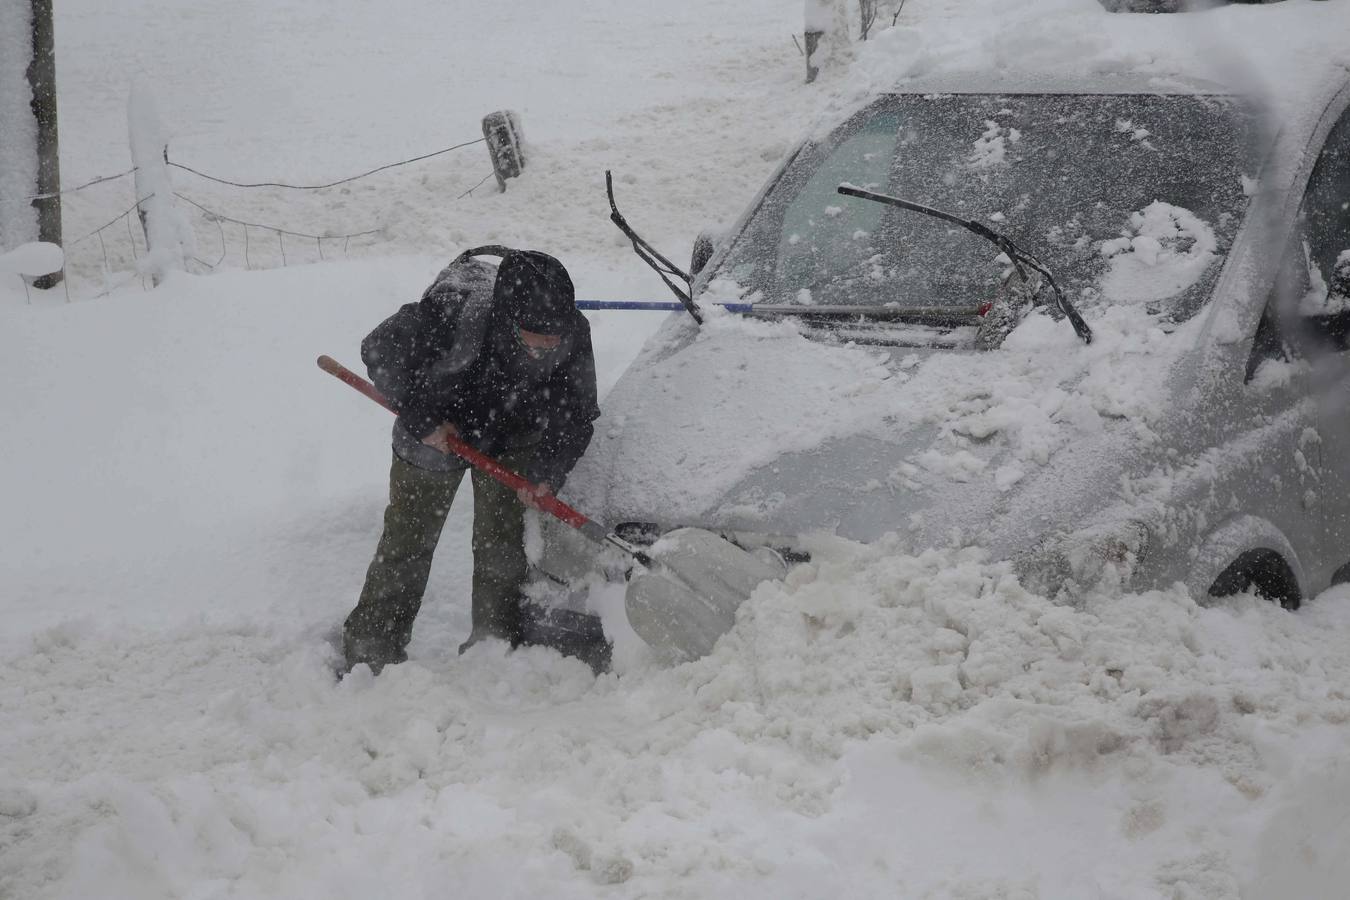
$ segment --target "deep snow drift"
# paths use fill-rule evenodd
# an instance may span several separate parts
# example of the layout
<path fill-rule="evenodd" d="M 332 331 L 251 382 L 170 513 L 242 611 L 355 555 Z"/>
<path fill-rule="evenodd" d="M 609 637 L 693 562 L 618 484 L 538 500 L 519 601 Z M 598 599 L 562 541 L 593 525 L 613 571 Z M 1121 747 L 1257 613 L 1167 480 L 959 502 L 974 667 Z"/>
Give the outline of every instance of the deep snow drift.
<path fill-rule="evenodd" d="M 0 667 L 0 898 L 715 897 L 1153 898 L 1339 897 L 1350 880 L 1350 589 L 1332 589 L 1293 615 L 1251 598 L 1207 610 L 1180 591 L 1091 598 L 1071 609 L 1030 593 L 977 548 L 906 554 L 894 540 L 867 547 L 819 537 L 814 561 L 759 589 L 711 657 L 669 670 L 654 665 L 622 624 L 615 590 L 594 595 L 616 637 L 618 673 L 601 677 L 548 651 L 483 646 L 461 658 L 453 650 L 467 629 L 467 508 L 451 514 L 407 665 L 333 684 L 328 633 L 352 605 L 378 532 L 388 458 L 386 414 L 313 368 L 321 351 L 353 364 L 360 335 L 419 291 L 451 254 L 474 242 L 529 243 L 561 254 L 588 297 L 653 296 L 660 287 L 604 219 L 601 173 L 607 163 L 629 172 L 630 218 L 664 246 L 681 248 L 700 225 L 734 216 L 816 107 L 847 103 L 890 53 L 919 69 L 1002 62 L 1028 54 L 1166 69 L 1166 60 L 1104 35 L 1118 20 L 1063 0 L 1007 5 L 910 0 L 901 23 L 861 52 L 854 72 L 806 92 L 788 36 L 800 23 L 800 0 L 588 5 L 584 16 L 542 1 L 462 10 L 425 2 L 391 24 L 387 6 L 356 4 L 342 15 L 309 0 L 230 7 L 147 1 L 134 13 L 85 0 L 64 7 L 63 126 L 72 183 L 119 166 L 126 59 L 185 85 L 181 96 L 160 96 L 167 121 L 189 128 L 182 153 L 243 178 L 326 179 L 381 161 L 394 135 L 416 153 L 492 107 L 522 105 L 537 165 L 507 191 L 451 203 L 466 173 L 436 168 L 325 198 L 219 194 L 255 215 L 392 212 L 383 243 L 357 262 L 174 278 L 152 293 L 132 285 L 91 301 L 101 260 L 78 262 L 73 304 L 58 290 L 27 304 L 19 284 L 0 280 L 0 346 L 9 365 L 0 398 Z M 658 322 L 615 314 L 592 319 L 605 390 Z M 1337 35 L 1338 4 L 1293 0 L 1281 7 L 1222 10 L 1212 22 L 1269 21 Z M 1179 217 L 1143 210 L 1128 253 L 1151 253 L 1150 236 L 1184 254 L 1204 238 Z M 126 207 L 119 196 L 79 196 L 90 228 Z"/>

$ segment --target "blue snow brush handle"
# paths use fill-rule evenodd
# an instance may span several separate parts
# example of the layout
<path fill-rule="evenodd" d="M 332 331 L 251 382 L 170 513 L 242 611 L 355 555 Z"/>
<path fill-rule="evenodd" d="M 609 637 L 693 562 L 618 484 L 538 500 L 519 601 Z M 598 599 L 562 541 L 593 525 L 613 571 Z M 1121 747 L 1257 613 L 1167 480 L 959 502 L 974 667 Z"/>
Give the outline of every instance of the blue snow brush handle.
<path fill-rule="evenodd" d="M 576 302 L 577 309 L 586 311 L 617 310 L 654 311 L 683 311 L 687 308 L 682 303 L 657 301 L 623 301 L 581 300 Z M 753 311 L 753 304 L 715 304 L 731 312 L 740 313 L 749 313 Z"/>
<path fill-rule="evenodd" d="M 889 322 L 909 322 L 942 327 L 977 325 L 987 308 L 982 306 L 964 307 L 906 307 L 843 305 L 819 306 L 737 303 L 711 303 L 729 312 L 767 318 L 790 316 L 837 322 L 856 321 Z M 581 300 L 576 302 L 577 308 L 584 311 L 626 310 L 637 311 L 684 311 L 688 309 L 683 303 L 656 301 L 627 301 Z"/>

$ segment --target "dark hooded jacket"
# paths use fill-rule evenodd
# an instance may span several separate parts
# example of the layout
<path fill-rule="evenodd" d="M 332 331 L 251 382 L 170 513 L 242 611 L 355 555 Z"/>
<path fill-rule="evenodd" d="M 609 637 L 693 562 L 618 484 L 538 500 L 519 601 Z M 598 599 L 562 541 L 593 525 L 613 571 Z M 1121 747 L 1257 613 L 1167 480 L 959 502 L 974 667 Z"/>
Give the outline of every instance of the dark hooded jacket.
<path fill-rule="evenodd" d="M 593 354 L 588 321 L 572 304 L 562 324 L 562 345 L 542 361 L 533 360 L 519 345 L 496 284 L 498 267 L 471 256 L 469 251 L 444 269 L 418 302 L 407 304 L 368 335 L 362 343 L 362 357 L 373 381 L 399 412 L 394 431 L 394 452 L 413 465 L 444 472 L 465 465 L 420 443 L 443 422 L 453 423 L 465 441 L 489 455 L 534 445 L 536 449 L 532 462 L 522 474 L 531 481 L 549 483 L 556 491 L 589 444 L 599 412 Z"/>

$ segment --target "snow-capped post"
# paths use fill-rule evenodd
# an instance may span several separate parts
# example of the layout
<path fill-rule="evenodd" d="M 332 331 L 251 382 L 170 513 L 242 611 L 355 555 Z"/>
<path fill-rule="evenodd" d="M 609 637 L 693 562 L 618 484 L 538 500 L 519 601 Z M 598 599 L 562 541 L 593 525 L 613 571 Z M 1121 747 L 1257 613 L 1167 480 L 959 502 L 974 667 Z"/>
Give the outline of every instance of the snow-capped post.
<path fill-rule="evenodd" d="M 875 22 L 878 12 L 878 0 L 858 0 L 860 24 L 860 40 L 866 41 Z"/>
<path fill-rule="evenodd" d="M 489 114 L 482 119 L 482 129 L 489 151 L 499 190 L 504 192 L 506 188 L 505 180 L 519 176 L 525 167 L 524 140 L 518 114 L 513 111 L 498 111 Z"/>
<path fill-rule="evenodd" d="M 805 56 L 806 70 L 806 83 L 813 83 L 819 72 L 818 66 L 813 65 L 813 59 L 823 33 L 824 24 L 827 20 L 827 16 L 821 14 L 821 8 L 827 0 L 805 0 L 804 23 Z"/>
<path fill-rule="evenodd" d="M 39 242 L 30 242 L 8 252 L 0 253 L 0 273 L 16 275 L 22 279 L 29 303 L 31 303 L 30 284 L 38 285 L 40 280 L 60 273 L 64 266 L 64 253 L 61 247 L 53 243 Z M 69 292 L 67 287 L 67 301 L 69 301 Z"/>
<path fill-rule="evenodd" d="M 56 124 L 55 75 L 51 0 L 0 0 L 0 251 L 38 240 L 61 243 L 59 166 Z M 34 279 L 33 284 L 41 288 L 53 287 L 61 278 L 59 273 Z"/>
<path fill-rule="evenodd" d="M 189 224 L 176 208 L 167 163 L 167 142 L 152 95 L 147 86 L 139 82 L 132 85 L 128 106 L 128 121 L 132 161 L 135 168 L 135 189 L 137 199 L 141 201 L 138 210 L 147 245 L 147 254 L 137 263 L 141 273 L 150 275 L 153 285 L 157 286 L 169 270 L 182 270 L 190 253 L 192 238 Z"/>
<path fill-rule="evenodd" d="M 804 13 L 804 25 L 806 68 L 806 83 L 813 83 L 822 67 L 837 59 L 847 55 L 849 43 L 849 16 L 850 0 L 805 0 Z"/>

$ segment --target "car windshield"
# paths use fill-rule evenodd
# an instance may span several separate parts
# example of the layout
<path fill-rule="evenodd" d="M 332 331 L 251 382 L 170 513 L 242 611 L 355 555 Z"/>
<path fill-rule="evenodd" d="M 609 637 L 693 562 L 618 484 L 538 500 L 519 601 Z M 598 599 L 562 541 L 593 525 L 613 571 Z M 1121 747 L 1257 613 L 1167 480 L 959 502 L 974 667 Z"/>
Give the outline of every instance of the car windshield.
<path fill-rule="evenodd" d="M 709 286 L 771 305 L 972 308 L 997 297 L 1005 272 L 991 243 L 947 222 L 836 193 L 841 182 L 887 193 L 981 222 L 1013 239 L 1047 265 L 1074 304 L 1149 303 L 1177 318 L 1189 317 L 1205 302 L 1246 207 L 1246 119 L 1233 99 L 1199 95 L 890 95 L 856 115 L 824 141 L 804 146 L 767 193 L 711 277 Z"/>

